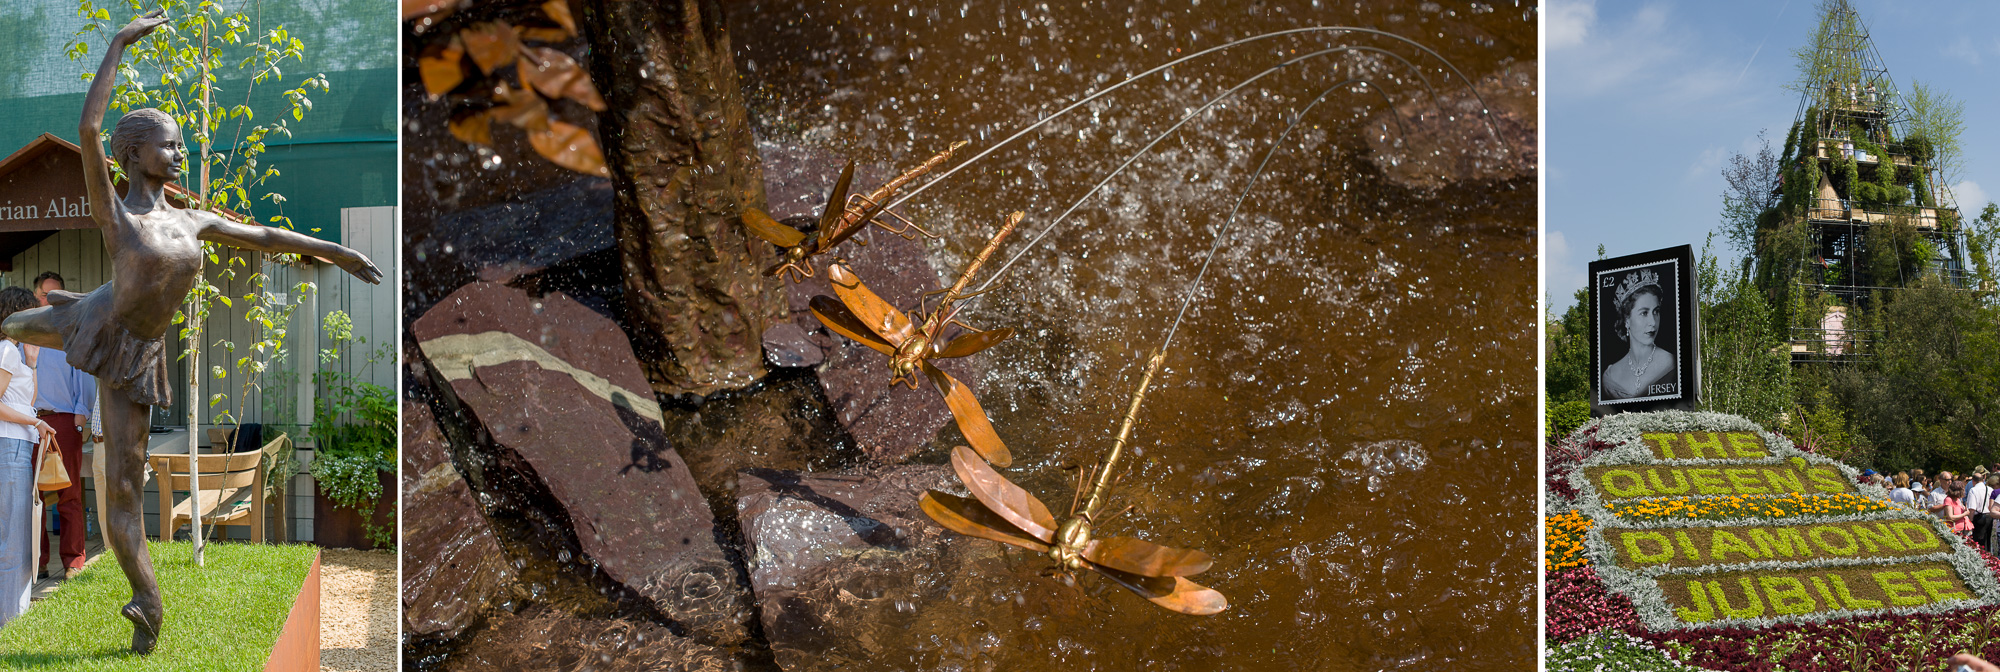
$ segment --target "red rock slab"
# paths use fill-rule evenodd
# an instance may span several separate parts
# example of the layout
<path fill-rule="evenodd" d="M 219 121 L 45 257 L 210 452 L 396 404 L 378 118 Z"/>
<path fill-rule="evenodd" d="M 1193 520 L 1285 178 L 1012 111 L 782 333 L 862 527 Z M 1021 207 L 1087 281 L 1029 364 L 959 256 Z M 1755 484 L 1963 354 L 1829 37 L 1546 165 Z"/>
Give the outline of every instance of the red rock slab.
<path fill-rule="evenodd" d="M 952 473 L 943 466 L 907 465 L 856 476 L 755 469 L 738 474 L 738 513 L 751 563 L 751 582 L 759 603 L 764 631 L 777 661 L 785 670 L 878 669 L 869 663 L 884 660 L 872 633 L 902 631 L 924 617 L 925 607 L 952 608 L 934 601 L 939 576 L 949 574 L 944 557 L 946 533 L 918 509 L 919 496 L 929 488 L 950 488 Z"/>
<path fill-rule="evenodd" d="M 1369 158 L 1391 182 L 1407 188 L 1430 191 L 1466 182 L 1510 180 L 1534 176 L 1537 164 L 1537 115 L 1536 63 L 1510 62 L 1500 71 L 1481 77 L 1472 88 L 1455 77 L 1440 83 L 1435 97 L 1424 91 L 1369 118 L 1364 136 L 1370 147 Z"/>
<path fill-rule="evenodd" d="M 412 329 L 427 360 L 496 445 L 520 457 L 495 461 L 518 465 L 547 488 L 569 520 L 582 552 L 612 580 L 636 592 L 702 642 L 729 645 L 745 638 L 748 595 L 738 587 L 737 572 L 718 542 L 714 519 L 684 461 L 664 436 L 659 408 L 622 332 L 611 320 L 556 291 L 537 298 L 502 284 L 479 282 L 461 288 L 416 321 Z"/>
<path fill-rule="evenodd" d="M 450 449 L 427 404 L 404 400 L 402 408 L 401 484 L 405 506 L 402 519 L 402 594 L 404 633 L 419 637 L 453 638 L 464 631 L 484 607 L 503 593 L 516 577 L 471 490 L 451 462 Z"/>

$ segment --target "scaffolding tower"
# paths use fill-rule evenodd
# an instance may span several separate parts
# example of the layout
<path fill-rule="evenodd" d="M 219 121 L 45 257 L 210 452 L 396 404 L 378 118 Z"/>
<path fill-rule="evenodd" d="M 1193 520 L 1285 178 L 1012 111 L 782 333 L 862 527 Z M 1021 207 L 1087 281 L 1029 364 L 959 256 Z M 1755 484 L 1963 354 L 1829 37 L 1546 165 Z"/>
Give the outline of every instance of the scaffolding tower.
<path fill-rule="evenodd" d="M 1965 289 L 1970 282 L 1962 220 L 1951 194 L 1910 133 L 1910 116 L 1858 13 L 1844 0 L 1831 0 L 1822 16 L 1794 123 L 1808 143 L 1797 149 L 1798 160 L 1781 171 L 1813 162 L 1818 183 L 1800 214 L 1807 221 L 1797 280 L 1809 301 L 1831 299 L 1827 311 L 1801 311 L 1790 327 L 1790 352 L 1794 363 L 1842 361 L 1863 355 L 1872 331 L 1850 328 L 1851 311 L 1868 305 L 1876 292 L 1903 289 L 1925 275 L 1934 275 L 1949 286 Z M 1894 171 L 1893 185 L 1908 190 L 1906 199 L 1862 198 L 1860 176 L 1880 176 L 1886 165 Z M 1871 260 L 1884 251 L 1901 260 L 1916 245 L 1929 245 L 1926 265 L 1917 268 L 1898 262 L 1891 272 Z M 1870 246 L 1893 245 L 1895 249 L 1873 250 Z M 1850 164 L 1854 170 L 1838 180 Z"/>

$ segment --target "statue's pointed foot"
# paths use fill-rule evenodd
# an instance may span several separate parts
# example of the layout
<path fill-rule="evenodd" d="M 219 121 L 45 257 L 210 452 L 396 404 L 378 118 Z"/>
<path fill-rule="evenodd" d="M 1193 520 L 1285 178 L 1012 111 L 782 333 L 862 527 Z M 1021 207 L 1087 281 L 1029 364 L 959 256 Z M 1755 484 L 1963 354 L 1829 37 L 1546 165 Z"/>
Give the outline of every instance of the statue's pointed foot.
<path fill-rule="evenodd" d="M 137 599 L 123 606 L 120 614 L 134 624 L 131 648 L 133 652 L 144 655 L 149 653 L 155 648 L 164 618 L 163 607 L 142 605 Z"/>

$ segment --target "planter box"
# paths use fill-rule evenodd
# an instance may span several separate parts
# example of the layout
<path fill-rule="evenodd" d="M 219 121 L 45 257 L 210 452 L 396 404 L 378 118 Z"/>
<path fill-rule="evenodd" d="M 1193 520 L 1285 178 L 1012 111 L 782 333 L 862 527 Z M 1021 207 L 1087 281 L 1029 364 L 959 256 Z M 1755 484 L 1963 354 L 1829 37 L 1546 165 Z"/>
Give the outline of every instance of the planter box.
<path fill-rule="evenodd" d="M 398 494 L 395 473 L 377 472 L 382 494 L 373 511 L 364 517 L 362 513 L 353 509 L 340 507 L 321 493 L 315 490 L 313 543 L 319 547 L 370 550 L 378 547 L 367 538 L 365 523 L 372 522 L 376 527 L 393 526 Z"/>
<path fill-rule="evenodd" d="M 265 672 L 317 672 L 320 668 L 320 594 L 321 572 L 320 555 L 316 553 L 310 570 L 295 600 L 280 635 L 264 668 Z"/>

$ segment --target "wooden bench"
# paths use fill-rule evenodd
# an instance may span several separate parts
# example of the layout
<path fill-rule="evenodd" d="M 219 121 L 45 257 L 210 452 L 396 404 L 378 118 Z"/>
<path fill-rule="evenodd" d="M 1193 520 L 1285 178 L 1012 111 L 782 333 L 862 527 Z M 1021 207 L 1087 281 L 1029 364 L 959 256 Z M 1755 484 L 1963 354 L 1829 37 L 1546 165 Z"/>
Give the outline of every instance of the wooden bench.
<path fill-rule="evenodd" d="M 248 526 L 253 544 L 265 542 L 266 501 L 271 490 L 267 487 L 267 466 L 294 448 L 288 436 L 281 434 L 260 449 L 228 454 L 200 455 L 201 522 L 208 525 Z M 179 526 L 192 523 L 192 497 L 175 504 L 174 493 L 188 491 L 195 480 L 190 473 L 190 456 L 184 455 L 151 455 L 148 460 L 152 469 L 160 478 L 159 534 L 162 541 L 171 540 Z"/>

